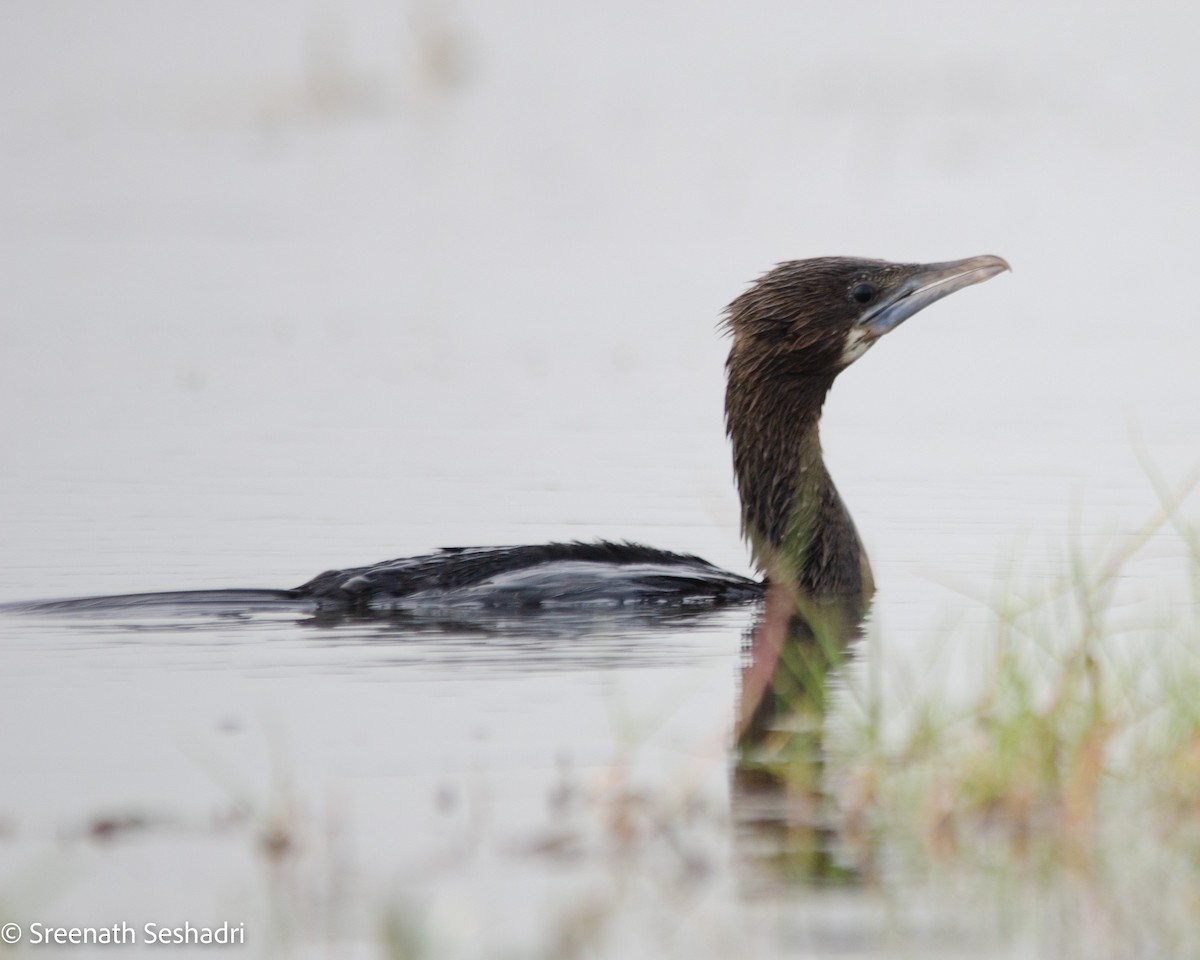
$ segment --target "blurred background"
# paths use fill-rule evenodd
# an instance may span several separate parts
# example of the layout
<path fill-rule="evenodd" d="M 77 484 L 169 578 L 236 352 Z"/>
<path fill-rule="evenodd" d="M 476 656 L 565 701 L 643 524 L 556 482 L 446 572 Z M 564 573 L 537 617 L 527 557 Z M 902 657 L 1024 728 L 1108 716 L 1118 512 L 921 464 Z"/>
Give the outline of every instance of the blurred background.
<path fill-rule="evenodd" d="M 128 588 L 298 582 L 320 569 L 455 542 L 500 542 L 553 536 L 632 535 L 742 563 L 722 422 L 721 308 L 777 260 L 836 253 L 930 261 L 994 251 L 1012 262 L 1015 273 L 921 317 L 844 377 L 833 395 L 824 436 L 833 470 L 876 556 L 958 568 L 966 554 L 994 555 L 994 538 L 1060 521 L 1077 495 L 1106 510 L 1135 495 L 1140 473 L 1130 435 L 1149 441 L 1169 472 L 1190 462 L 1197 415 L 1192 381 L 1197 152 L 1200 141 L 1192 15 L 1176 5 L 1030 4 L 1001 11 L 967 4 L 472 4 L 468 3 L 206 4 L 8 3 L 1 14 L 0 366 L 4 598 Z M 968 523 L 958 542 L 911 533 Z"/>
<path fill-rule="evenodd" d="M 992 593 L 1014 552 L 1044 564 L 1073 533 L 1103 538 L 1137 529 L 1160 503 L 1146 469 L 1180 483 L 1200 459 L 1195 373 L 1200 337 L 1193 286 L 1200 249 L 1200 85 L 1194 10 L 1178 3 L 706 2 L 206 2 L 6 0 L 0 17 L 0 600 L 218 586 L 293 586 L 321 571 L 449 545 L 602 537 L 637 539 L 747 571 L 723 427 L 722 308 L 774 262 L 835 253 L 920 262 L 999 253 L 1015 271 L 922 313 L 838 380 L 822 427 L 827 460 L 875 562 L 880 629 L 921 674 L 929 632 L 966 593 Z M 6 772 L 7 890 L 83 819 L 111 809 L 205 810 L 225 789 L 195 757 L 211 749 L 242 762 L 249 782 L 288 753 L 290 780 L 334 797 L 380 877 L 437 837 L 434 797 L 467 775 L 491 784 L 500 834 L 553 779 L 563 750 L 595 770 L 626 745 L 622 714 L 687 701 L 677 720 L 714 750 L 730 726 L 741 622 L 685 640 L 602 650 L 602 668 L 561 644 L 561 675 L 516 654 L 504 669 L 469 645 L 354 646 L 294 629 L 278 646 L 236 629 L 175 638 L 6 628 L 0 754 Z M 237 888 L 241 860 L 213 867 L 214 845 L 194 839 L 96 863 L 60 921 L 109 916 L 111 904 L 194 904 Z M 503 860 L 478 873 L 480 904 L 537 903 Z M 1149 585 L 1185 551 L 1168 536 L 1150 547 L 1141 575 Z M 691 680 L 651 668 L 654 657 L 692 662 Z M 719 748 L 707 775 L 721 794 L 725 762 Z"/>

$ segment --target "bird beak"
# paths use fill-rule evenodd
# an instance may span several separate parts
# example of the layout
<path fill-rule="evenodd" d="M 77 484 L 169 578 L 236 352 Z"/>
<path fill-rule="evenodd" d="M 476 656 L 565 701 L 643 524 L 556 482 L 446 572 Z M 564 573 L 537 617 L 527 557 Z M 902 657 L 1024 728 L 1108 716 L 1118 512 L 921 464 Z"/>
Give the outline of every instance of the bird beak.
<path fill-rule="evenodd" d="M 877 339 L 929 305 L 962 288 L 982 282 L 1000 273 L 1011 269 L 1006 261 L 996 256 L 984 255 L 962 260 L 908 267 L 909 274 L 895 290 L 863 314 L 857 323 L 870 340 Z"/>

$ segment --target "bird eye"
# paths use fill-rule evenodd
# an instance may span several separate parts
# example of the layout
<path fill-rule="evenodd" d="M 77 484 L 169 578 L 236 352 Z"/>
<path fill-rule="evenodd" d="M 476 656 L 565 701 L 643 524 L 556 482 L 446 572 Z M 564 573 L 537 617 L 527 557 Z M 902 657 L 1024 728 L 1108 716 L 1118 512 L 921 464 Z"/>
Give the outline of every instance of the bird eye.
<path fill-rule="evenodd" d="M 854 286 L 851 291 L 851 296 L 858 304 L 865 304 L 871 301 L 877 295 L 877 288 L 872 284 L 864 282 Z"/>

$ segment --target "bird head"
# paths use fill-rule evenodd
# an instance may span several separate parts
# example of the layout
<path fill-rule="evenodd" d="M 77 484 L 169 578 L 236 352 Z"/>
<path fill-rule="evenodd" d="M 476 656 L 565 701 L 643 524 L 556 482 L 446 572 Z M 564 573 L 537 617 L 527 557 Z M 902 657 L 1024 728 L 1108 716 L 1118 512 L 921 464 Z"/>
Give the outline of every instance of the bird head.
<path fill-rule="evenodd" d="M 962 260 L 929 264 L 901 264 L 884 261 L 843 257 L 827 257 L 781 263 L 762 277 L 728 307 L 726 324 L 733 337 L 730 366 L 740 358 L 775 372 L 833 377 L 863 355 L 879 338 L 925 307 L 962 288 L 981 282 L 1011 268 L 1002 258 L 986 255 Z"/>

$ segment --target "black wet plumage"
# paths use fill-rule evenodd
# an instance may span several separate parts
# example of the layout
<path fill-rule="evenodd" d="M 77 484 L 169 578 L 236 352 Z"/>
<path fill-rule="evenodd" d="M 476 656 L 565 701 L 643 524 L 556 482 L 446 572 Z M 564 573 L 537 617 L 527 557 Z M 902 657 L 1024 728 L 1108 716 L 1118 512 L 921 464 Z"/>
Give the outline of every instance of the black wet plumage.
<path fill-rule="evenodd" d="M 0 610 L 16 613 L 102 614 L 136 609 L 227 614 L 291 611 L 339 615 L 410 614 L 425 618 L 476 611 L 525 611 L 574 607 L 638 607 L 685 606 L 696 609 L 721 607 L 758 600 L 765 590 L 760 582 L 721 569 L 699 558 L 631 543 L 601 541 L 550 543 L 540 545 L 456 548 L 349 569 L 327 571 L 291 590 L 201 590 L 103 596 L 3 605 Z"/>
<path fill-rule="evenodd" d="M 753 601 L 763 594 L 760 582 L 722 570 L 696 556 L 678 554 L 637 544 L 601 541 L 592 543 L 573 542 L 504 547 L 447 548 L 433 554 L 393 560 L 364 567 L 325 572 L 291 592 L 299 598 L 315 599 L 322 608 L 344 608 L 348 610 L 427 610 L 468 605 L 498 608 L 529 608 L 561 605 L 682 603 L 716 605 Z"/>

